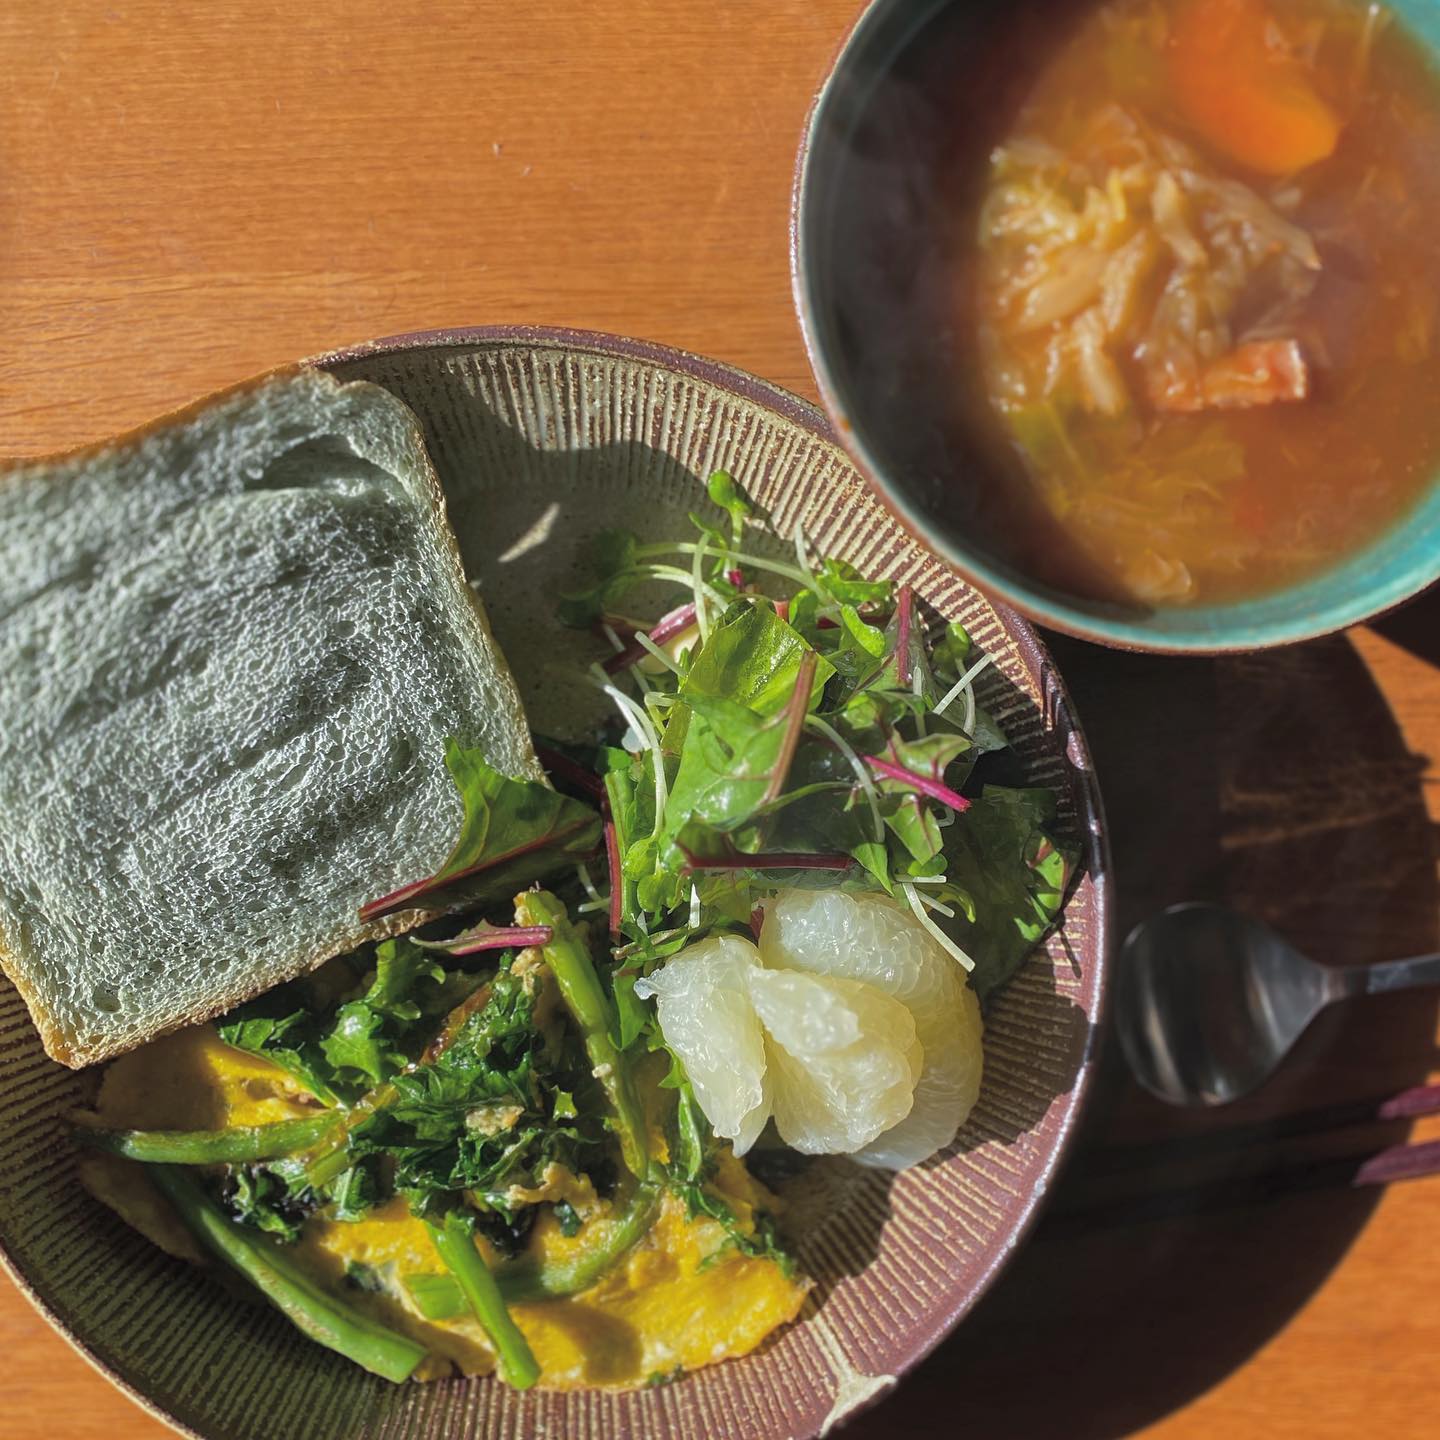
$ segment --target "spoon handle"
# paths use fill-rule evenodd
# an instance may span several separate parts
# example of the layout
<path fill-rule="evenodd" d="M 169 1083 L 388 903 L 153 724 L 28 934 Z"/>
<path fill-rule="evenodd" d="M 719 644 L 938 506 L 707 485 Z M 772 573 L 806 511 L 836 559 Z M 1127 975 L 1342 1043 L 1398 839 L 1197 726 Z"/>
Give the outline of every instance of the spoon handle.
<path fill-rule="evenodd" d="M 1367 965 L 1349 966 L 1339 970 L 1346 995 L 1379 994 L 1440 985 L 1440 954 L 1432 954 Z"/>

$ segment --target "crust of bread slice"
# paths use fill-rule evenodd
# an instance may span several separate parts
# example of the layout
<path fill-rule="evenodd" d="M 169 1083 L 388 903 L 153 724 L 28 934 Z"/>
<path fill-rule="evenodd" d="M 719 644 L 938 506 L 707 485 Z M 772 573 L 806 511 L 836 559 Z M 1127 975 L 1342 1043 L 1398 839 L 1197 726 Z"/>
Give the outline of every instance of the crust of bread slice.
<path fill-rule="evenodd" d="M 223 1011 L 360 944 L 405 931 L 427 917 L 416 910 L 362 925 L 358 905 L 438 868 L 455 837 L 462 809 L 442 760 L 445 735 L 479 747 L 501 772 L 541 779 L 518 694 L 477 595 L 466 582 L 438 480 L 413 413 L 385 389 L 303 368 L 273 372 L 197 402 L 103 445 L 0 468 L 0 966 L 24 998 L 50 1056 L 77 1069 Z"/>

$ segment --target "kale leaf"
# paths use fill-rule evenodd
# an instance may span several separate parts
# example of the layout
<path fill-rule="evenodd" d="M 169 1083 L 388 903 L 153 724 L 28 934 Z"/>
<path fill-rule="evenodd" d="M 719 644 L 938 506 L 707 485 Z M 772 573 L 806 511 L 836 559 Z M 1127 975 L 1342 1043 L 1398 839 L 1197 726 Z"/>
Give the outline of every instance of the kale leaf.
<path fill-rule="evenodd" d="M 384 941 L 374 950 L 374 969 L 361 993 L 341 1003 L 331 1014 L 316 1007 L 300 981 L 278 988 L 232 1011 L 217 1024 L 218 1034 L 230 1045 L 269 1060 L 286 1070 L 326 1105 L 349 1104 L 414 1060 L 442 1017 L 481 982 L 463 970 L 446 971 L 436 955 L 406 938 Z"/>
<path fill-rule="evenodd" d="M 221 1203 L 229 1215 L 241 1223 L 276 1236 L 284 1242 L 291 1243 L 298 1239 L 303 1223 L 325 1203 L 325 1198 L 301 1181 L 293 1182 L 274 1168 L 258 1164 L 227 1167 L 221 1183 Z"/>
<path fill-rule="evenodd" d="M 221 1039 L 236 1048 L 265 1058 L 289 1073 L 322 1103 L 333 1106 L 339 1103 L 333 1069 L 323 1049 L 324 1022 L 316 1016 L 301 986 L 295 981 L 265 993 L 228 1013 L 216 1025 Z"/>
<path fill-rule="evenodd" d="M 507 955 L 491 983 L 485 1004 L 468 1016 L 439 1055 L 392 1077 L 393 1098 L 351 1130 L 350 1156 L 384 1155 L 392 1169 L 394 1187 L 407 1196 L 415 1213 L 430 1218 L 453 1207 L 465 1191 L 469 1201 L 498 1216 L 512 1229 L 527 1202 L 513 1198 L 513 1189 L 539 1187 L 548 1164 L 560 1163 L 576 1174 L 605 1170 L 611 1142 L 596 1084 L 572 1035 L 544 1034 L 536 1022 L 539 971 L 516 974 Z"/>

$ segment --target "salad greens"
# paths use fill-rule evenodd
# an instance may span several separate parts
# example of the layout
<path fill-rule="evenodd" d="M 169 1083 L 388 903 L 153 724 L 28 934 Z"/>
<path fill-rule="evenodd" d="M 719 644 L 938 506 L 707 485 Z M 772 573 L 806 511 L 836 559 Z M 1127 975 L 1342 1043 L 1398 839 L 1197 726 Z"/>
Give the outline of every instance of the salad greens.
<path fill-rule="evenodd" d="M 1051 838 L 1056 803 L 1054 793 L 1045 789 L 1015 789 L 987 785 L 966 814 L 965 823 L 951 828 L 946 852 L 955 870 L 964 875 L 968 905 L 965 916 L 966 940 L 976 959 L 970 982 L 982 998 L 992 995 L 1009 982 L 1051 926 L 1062 905 L 1072 865 L 1069 852 Z"/>
<path fill-rule="evenodd" d="M 781 883 L 881 890 L 899 899 L 971 975 L 982 1000 L 1006 982 L 1059 912 L 1074 853 L 1052 836 L 1053 796 L 988 785 L 966 794 L 976 763 L 1006 741 L 975 696 L 974 683 L 987 664 L 961 626 L 928 625 L 911 588 L 866 579 L 843 561 L 812 558 L 798 531 L 794 564 L 743 550 L 745 530 L 760 517 L 724 472 L 712 478 L 709 495 L 729 520 L 728 528 L 693 515 L 698 542 L 648 546 L 624 532 L 604 532 L 592 545 L 593 582 L 562 603 L 562 617 L 608 637 L 615 653 L 594 674 L 625 722 L 624 741 L 599 753 L 607 801 L 611 936 L 639 962 L 623 966 L 616 988 L 622 1046 L 634 1044 L 644 1017 L 623 995 L 633 976 L 707 929 L 747 926 L 755 905 Z M 667 579 L 690 589 L 690 599 L 650 629 L 622 613 L 637 584 Z"/>

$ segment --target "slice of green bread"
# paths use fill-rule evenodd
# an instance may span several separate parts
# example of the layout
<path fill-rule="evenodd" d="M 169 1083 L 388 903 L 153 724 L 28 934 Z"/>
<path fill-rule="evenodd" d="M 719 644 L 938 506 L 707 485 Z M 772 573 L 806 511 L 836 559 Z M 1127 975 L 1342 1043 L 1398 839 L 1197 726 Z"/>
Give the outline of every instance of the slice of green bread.
<path fill-rule="evenodd" d="M 438 869 L 457 834 L 461 806 L 442 760 L 446 735 L 478 748 L 504 774 L 540 776 L 514 683 L 464 575 L 419 428 L 409 409 L 383 389 L 302 370 L 231 391 L 113 444 L 0 474 L 0 964 L 22 993 L 51 1056 L 78 1068 L 187 1023 L 203 1020 L 364 941 L 414 924 L 414 913 L 366 927 L 357 920 L 360 904 Z"/>

